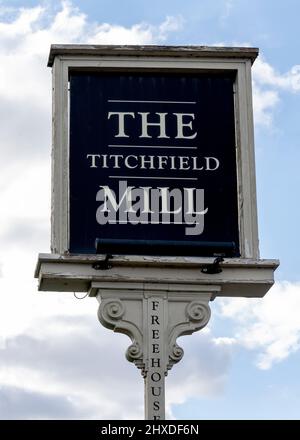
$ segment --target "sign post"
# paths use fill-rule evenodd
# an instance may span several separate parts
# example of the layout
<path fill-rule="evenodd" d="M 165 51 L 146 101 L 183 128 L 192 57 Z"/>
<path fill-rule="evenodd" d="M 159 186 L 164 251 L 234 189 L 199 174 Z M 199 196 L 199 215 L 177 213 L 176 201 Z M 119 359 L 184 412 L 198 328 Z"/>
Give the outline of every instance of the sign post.
<path fill-rule="evenodd" d="M 117 332 L 127 334 L 133 342 L 128 348 L 126 354 L 127 359 L 132 362 L 141 370 L 145 383 L 145 418 L 152 420 L 164 419 L 165 409 L 165 377 L 174 364 L 180 361 L 183 356 L 183 350 L 176 342 L 179 336 L 190 334 L 204 327 L 210 319 L 210 309 L 208 304 L 213 295 L 219 290 L 217 286 L 209 286 L 193 289 L 191 285 L 187 290 L 181 285 L 166 286 L 162 284 L 153 285 L 143 289 L 141 285 L 133 285 L 133 283 L 122 283 L 122 286 L 105 286 L 101 283 L 93 283 L 91 295 L 96 294 L 100 305 L 98 315 L 100 321 L 104 326 Z"/>
<path fill-rule="evenodd" d="M 36 270 L 40 290 L 69 291 L 86 291 L 99 302 L 98 320 L 106 327 L 129 336 L 132 341 L 125 356 L 140 369 L 145 381 L 145 418 L 153 420 L 165 419 L 165 377 L 174 364 L 181 360 L 184 351 L 177 344 L 177 337 L 202 329 L 210 319 L 209 302 L 219 296 L 263 297 L 272 285 L 278 260 L 259 260 L 256 202 L 251 83 L 251 66 L 259 51 L 253 48 L 53 45 L 50 52 L 49 63 L 53 70 L 53 155 L 52 198 L 52 254 L 40 254 Z"/>

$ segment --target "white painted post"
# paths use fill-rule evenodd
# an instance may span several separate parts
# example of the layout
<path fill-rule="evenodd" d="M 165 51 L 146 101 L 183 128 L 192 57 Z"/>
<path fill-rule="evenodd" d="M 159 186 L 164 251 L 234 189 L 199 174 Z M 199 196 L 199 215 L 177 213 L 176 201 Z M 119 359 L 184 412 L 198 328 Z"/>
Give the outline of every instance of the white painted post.
<path fill-rule="evenodd" d="M 148 298 L 147 303 L 147 320 L 148 324 L 147 328 L 149 363 L 147 374 L 145 378 L 145 420 L 165 420 L 165 362 L 166 356 L 165 339 L 164 335 L 166 325 L 164 317 L 164 300 L 158 296 Z"/>
<path fill-rule="evenodd" d="M 145 383 L 145 420 L 165 420 L 165 377 L 174 364 L 180 361 L 183 356 L 183 349 L 177 345 L 177 337 L 184 335 L 188 335 L 203 328 L 208 322 L 210 317 L 210 309 L 208 303 L 220 289 L 219 285 L 199 286 L 196 291 L 194 286 L 182 285 L 169 283 L 167 287 L 163 284 L 141 283 L 113 283 L 109 285 L 104 282 L 93 282 L 92 291 L 97 298 L 100 304 L 98 315 L 101 324 L 114 331 L 128 335 L 133 340 L 126 353 L 126 358 L 137 366 L 142 372 Z"/>

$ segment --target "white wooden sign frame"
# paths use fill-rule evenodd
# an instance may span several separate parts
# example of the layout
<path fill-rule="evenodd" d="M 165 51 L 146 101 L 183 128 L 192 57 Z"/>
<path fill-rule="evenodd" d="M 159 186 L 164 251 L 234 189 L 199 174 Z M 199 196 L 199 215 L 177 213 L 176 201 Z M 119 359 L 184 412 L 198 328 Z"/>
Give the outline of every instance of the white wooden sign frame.
<path fill-rule="evenodd" d="M 52 161 L 52 218 L 51 249 L 53 253 L 64 255 L 68 254 L 69 244 L 69 71 L 81 69 L 91 71 L 142 71 L 177 72 L 232 71 L 236 72 L 236 79 L 234 84 L 235 98 L 235 117 L 236 135 L 239 225 L 240 250 L 242 259 L 259 259 L 255 170 L 253 120 L 251 76 L 251 66 L 258 53 L 258 49 L 240 48 L 188 48 L 172 48 L 164 47 L 163 50 L 128 46 L 119 47 L 95 46 L 65 46 L 52 46 L 48 65 L 53 67 L 53 138 Z"/>
<path fill-rule="evenodd" d="M 274 272 L 280 263 L 276 260 L 259 260 L 257 219 L 251 75 L 251 66 L 258 53 L 256 48 L 179 47 L 133 46 L 107 46 L 55 45 L 51 47 L 48 65 L 53 68 L 53 136 L 52 159 L 52 254 L 39 254 L 35 275 L 39 282 L 39 291 L 88 292 L 89 296 L 96 297 L 99 303 L 98 318 L 103 326 L 131 337 L 131 343 L 126 352 L 126 357 L 140 369 L 145 381 L 145 419 L 163 420 L 165 416 L 165 377 L 172 366 L 183 358 L 183 350 L 176 342 L 179 337 L 201 330 L 208 322 L 210 317 L 209 302 L 220 296 L 245 297 L 263 297 L 274 282 Z M 234 85 L 239 231 L 241 258 L 225 258 L 215 271 L 204 270 L 217 264 L 214 258 L 178 256 L 113 255 L 111 265 L 102 264 L 108 261 L 103 255 L 91 254 L 69 255 L 69 72 L 75 70 L 97 71 L 182 72 L 202 72 L 229 71 L 237 73 Z"/>

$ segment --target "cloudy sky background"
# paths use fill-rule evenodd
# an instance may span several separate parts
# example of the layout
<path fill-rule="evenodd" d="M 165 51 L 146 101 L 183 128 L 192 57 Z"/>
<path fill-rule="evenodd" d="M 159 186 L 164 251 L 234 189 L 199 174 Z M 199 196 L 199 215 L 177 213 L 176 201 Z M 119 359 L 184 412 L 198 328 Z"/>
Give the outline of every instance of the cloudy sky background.
<path fill-rule="evenodd" d="M 254 0 L 250 2 L 243 0 L 164 0 L 108 0 L 64 1 L 4 0 L 0 2 L 0 305 L 0 419 L 143 418 L 143 381 L 137 369 L 124 358 L 129 339 L 106 330 L 96 321 L 97 301 L 91 298 L 78 300 L 68 293 L 38 293 L 33 274 L 38 252 L 49 252 L 50 222 L 51 72 L 46 66 L 50 43 L 247 45 L 260 47 L 260 56 L 253 66 L 253 80 L 257 178 L 261 256 L 267 258 L 280 258 L 282 264 L 276 274 L 277 283 L 263 300 L 217 299 L 212 305 L 213 317 L 208 327 L 200 333 L 180 339 L 186 353 L 183 361 L 173 368 L 167 380 L 167 396 L 168 418 L 299 418 L 300 396 L 299 371 L 300 349 L 299 202 L 300 172 L 300 112 L 300 39 L 298 22 L 300 7 L 298 0 Z"/>

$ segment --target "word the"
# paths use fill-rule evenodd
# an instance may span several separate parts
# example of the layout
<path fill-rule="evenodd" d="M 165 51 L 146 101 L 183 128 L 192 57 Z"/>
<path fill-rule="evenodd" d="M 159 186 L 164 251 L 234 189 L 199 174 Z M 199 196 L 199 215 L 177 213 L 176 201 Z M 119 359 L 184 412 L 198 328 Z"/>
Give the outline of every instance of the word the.
<path fill-rule="evenodd" d="M 153 127 L 158 128 L 159 135 L 156 138 L 171 138 L 167 135 L 166 128 L 166 120 L 169 120 L 175 117 L 176 120 L 177 132 L 175 139 L 195 139 L 197 135 L 197 132 L 192 133 L 192 123 L 195 118 L 195 114 L 191 113 L 155 113 L 154 121 L 149 121 L 150 112 L 108 112 L 108 120 L 112 117 L 117 119 L 118 129 L 114 137 L 121 138 L 126 138 L 130 137 L 125 128 L 125 123 L 130 119 L 137 119 L 140 127 L 140 133 L 139 138 L 150 138 L 154 137 L 149 132 L 149 127 Z M 153 114 L 151 114 L 151 119 L 153 119 Z"/>

